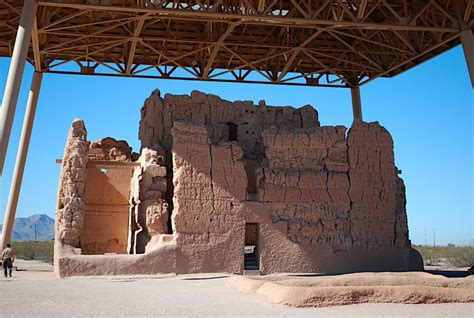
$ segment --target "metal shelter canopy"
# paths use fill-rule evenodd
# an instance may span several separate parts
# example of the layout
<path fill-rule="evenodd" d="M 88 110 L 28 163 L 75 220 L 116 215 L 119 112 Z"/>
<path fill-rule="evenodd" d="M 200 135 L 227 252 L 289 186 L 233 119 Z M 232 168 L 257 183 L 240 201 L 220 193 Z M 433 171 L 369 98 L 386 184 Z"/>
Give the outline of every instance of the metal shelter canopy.
<path fill-rule="evenodd" d="M 377 78 L 395 76 L 461 43 L 461 31 L 474 29 L 474 0 L 229 0 L 162 1 L 157 0 L 40 0 L 32 33 L 32 43 L 27 57 L 38 72 L 108 75 L 235 82 L 342 87 L 357 87 Z M 0 0 L 0 56 L 11 56 L 24 0 Z"/>

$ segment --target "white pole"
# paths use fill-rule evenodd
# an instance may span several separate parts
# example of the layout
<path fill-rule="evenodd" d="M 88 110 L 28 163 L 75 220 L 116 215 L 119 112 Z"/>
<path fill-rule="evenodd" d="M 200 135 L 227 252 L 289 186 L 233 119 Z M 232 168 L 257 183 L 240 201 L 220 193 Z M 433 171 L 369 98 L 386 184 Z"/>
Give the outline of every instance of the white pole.
<path fill-rule="evenodd" d="M 360 92 L 360 87 L 354 87 L 352 88 L 351 89 L 351 94 L 352 100 L 353 114 L 354 120 L 363 120 L 362 115 L 361 97 Z"/>
<path fill-rule="evenodd" d="M 34 72 L 28 99 L 27 105 L 17 156 L 14 172 L 6 209 L 4 219 L 4 223 L 1 236 L 2 251 L 10 241 L 13 228 L 18 200 L 20 192 L 26 160 L 34 121 L 37 104 L 40 90 L 43 73 L 38 72 Z"/>
<path fill-rule="evenodd" d="M 471 29 L 467 29 L 461 32 L 461 42 L 463 47 L 469 74 L 470 75 L 471 83 L 471 84 L 474 89 L 474 37 L 473 33 Z"/>
<path fill-rule="evenodd" d="M 0 114 L 0 179 L 1 179 L 11 131 L 13 123 L 16 107 L 22 79 L 27 56 L 30 44 L 32 31 L 36 15 L 37 8 L 37 4 L 35 0 L 25 0 L 19 25 L 11 61 L 3 98 L 2 106 Z"/>

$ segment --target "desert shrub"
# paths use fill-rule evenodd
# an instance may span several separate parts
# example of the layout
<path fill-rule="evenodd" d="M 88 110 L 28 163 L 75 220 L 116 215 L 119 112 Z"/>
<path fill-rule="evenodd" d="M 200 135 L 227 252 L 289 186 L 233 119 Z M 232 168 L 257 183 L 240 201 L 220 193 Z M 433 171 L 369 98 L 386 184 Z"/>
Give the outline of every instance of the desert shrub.
<path fill-rule="evenodd" d="M 29 260 L 40 260 L 50 262 L 52 261 L 54 253 L 54 241 L 12 241 L 11 245 L 15 252 L 17 258 Z"/>
<path fill-rule="evenodd" d="M 421 246 L 423 245 L 414 246 L 414 248 L 418 250 L 422 256 L 424 261 L 424 265 L 435 265 L 438 261 L 442 260 L 446 260 L 450 265 L 457 267 L 469 267 L 474 265 L 474 246 L 466 246 L 460 247 L 453 244 L 449 244 L 448 246 Z"/>
<path fill-rule="evenodd" d="M 474 265 L 474 248 L 473 246 L 470 246 L 459 249 L 456 254 L 450 257 L 450 262 L 453 266 L 464 267 L 469 267 Z"/>

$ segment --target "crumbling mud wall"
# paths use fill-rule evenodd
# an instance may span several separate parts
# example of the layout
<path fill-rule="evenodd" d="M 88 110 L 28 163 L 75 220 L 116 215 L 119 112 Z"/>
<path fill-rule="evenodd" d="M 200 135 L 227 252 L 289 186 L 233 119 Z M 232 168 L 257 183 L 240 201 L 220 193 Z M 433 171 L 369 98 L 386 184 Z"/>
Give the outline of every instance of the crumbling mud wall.
<path fill-rule="evenodd" d="M 177 248 L 186 265 L 182 272 L 213 271 L 217 268 L 231 272 L 241 271 L 243 255 L 242 248 L 245 223 L 254 222 L 260 224 L 260 267 L 262 272 L 332 271 L 371 270 L 396 270 L 410 267 L 408 231 L 406 219 L 404 187 L 394 163 L 393 144 L 390 134 L 377 123 L 355 122 L 349 132 L 344 126 L 320 127 L 317 112 L 308 106 L 298 110 L 288 107 L 267 107 L 264 102 L 254 106 L 251 102 L 227 102 L 215 96 L 194 92 L 189 96 L 160 95 L 156 90 L 144 104 L 140 126 L 140 138 L 145 149 L 153 149 L 163 157 L 173 184 L 168 183 L 169 212 L 173 221 L 173 232 L 177 239 Z"/>
<path fill-rule="evenodd" d="M 266 147 L 267 160 L 263 168 L 264 180 L 261 189 L 261 200 L 268 203 L 269 218 L 275 223 L 282 222 L 286 223 L 287 233 L 287 239 L 296 244 L 326 252 L 347 251 L 352 247 L 352 242 L 350 222 L 351 201 L 349 195 L 349 170 L 347 150 L 346 129 L 342 127 L 319 127 L 313 129 L 293 131 L 278 129 L 267 131 L 263 134 L 264 143 Z"/>
<path fill-rule="evenodd" d="M 67 141 L 61 169 L 61 174 L 58 195 L 58 210 L 56 222 L 56 242 L 61 246 L 66 245 L 79 250 L 83 254 L 126 253 L 128 240 L 130 183 L 133 171 L 128 167 L 121 167 L 120 165 L 104 166 L 100 164 L 106 162 L 124 163 L 131 162 L 131 149 L 125 141 L 117 141 L 112 138 L 106 138 L 92 143 L 87 140 L 87 133 L 83 120 L 74 120 Z"/>
<path fill-rule="evenodd" d="M 274 129 L 265 131 L 263 135 L 267 158 L 262 167 L 263 181 L 259 189 L 259 196 L 264 203 L 275 228 L 280 228 L 277 240 L 288 241 L 284 249 L 262 246 L 261 258 L 265 272 L 291 272 L 301 270 L 323 272 L 345 272 L 357 270 L 398 270 L 409 266 L 409 243 L 405 206 L 405 189 L 394 164 L 393 143 L 389 133 L 377 123 L 355 122 L 347 134 L 344 127 L 321 127 L 303 130 Z M 294 262 L 282 261 L 287 253 Z M 275 245 L 271 240 L 266 240 L 266 244 Z"/>
<path fill-rule="evenodd" d="M 82 230 L 84 221 L 85 205 L 84 194 L 89 143 L 87 140 L 87 133 L 83 120 L 74 120 L 68 135 L 65 148 L 62 164 L 58 189 L 57 212 L 55 228 L 57 242 L 77 247 L 79 246 L 80 234 Z"/>
<path fill-rule="evenodd" d="M 157 150 L 143 148 L 139 159 L 140 169 L 135 170 L 132 180 L 131 207 L 131 234 L 129 253 L 143 253 L 147 250 L 152 249 L 155 244 L 160 241 L 162 235 L 167 235 L 170 231 L 170 218 L 167 197 L 168 179 L 167 177 L 168 173 L 165 165 L 163 156 L 158 154 Z"/>
<path fill-rule="evenodd" d="M 236 142 L 229 142 L 216 145 L 212 144 L 205 127 L 186 124 L 175 122 L 172 132 L 174 145 L 173 149 L 174 197 L 173 201 L 174 209 L 172 224 L 177 237 L 177 273 L 210 272 L 242 272 L 244 238 L 242 234 L 244 230 L 244 223 L 240 215 L 242 211 L 242 201 L 245 200 L 247 183 L 243 160 L 243 152 Z"/>
<path fill-rule="evenodd" d="M 267 107 L 262 100 L 257 107 L 250 101 L 229 102 L 214 95 L 208 95 L 194 90 L 190 95 L 174 95 L 166 94 L 162 99 L 159 90 L 155 90 L 146 101 L 141 111 L 142 117 L 140 123 L 139 135 L 142 145 L 140 160 L 142 164 L 142 173 L 136 177 L 141 180 L 139 186 L 139 194 L 132 199 L 136 204 L 137 213 L 135 250 L 142 253 L 152 241 L 157 240 L 161 234 L 172 234 L 171 222 L 164 224 L 166 218 L 171 219 L 171 213 L 174 209 L 173 157 L 175 142 L 172 132 L 176 122 L 180 122 L 204 128 L 210 143 L 216 145 L 223 142 L 234 142 L 243 153 L 243 161 L 248 172 L 254 172 L 248 167 L 253 167 L 256 161 L 262 161 L 265 156 L 265 152 L 261 134 L 263 130 L 273 126 L 293 128 L 306 128 L 319 126 L 318 116 L 316 111 L 309 105 L 296 109 L 289 107 Z M 154 219 L 154 224 L 160 224 L 159 229 L 151 233 L 144 216 L 152 214 L 153 210 L 159 211 L 147 220 Z M 149 165 L 153 166 L 152 171 L 156 171 L 165 167 L 167 172 L 160 170 L 160 175 L 149 177 Z M 242 180 L 247 184 L 247 176 Z M 213 161 L 214 166 L 219 161 Z"/>
<path fill-rule="evenodd" d="M 80 241 L 81 253 L 87 255 L 110 253 L 127 254 L 129 219 L 129 208 L 130 180 L 132 176 L 132 169 L 126 167 L 101 165 L 95 162 L 107 162 L 124 163 L 131 162 L 131 149 L 125 141 L 118 141 L 112 138 L 104 138 L 90 144 L 88 152 L 89 165 L 87 169 L 85 192 L 85 207 L 84 224 Z"/>
<path fill-rule="evenodd" d="M 184 122 L 205 127 L 213 144 L 225 141 L 236 141 L 243 151 L 247 159 L 261 159 L 264 155 L 264 148 L 261 137 L 262 131 L 273 126 L 291 128 L 309 128 L 319 126 L 318 115 L 314 108 L 308 105 L 298 109 L 290 107 L 268 107 L 263 100 L 257 106 L 250 101 L 240 101 L 232 102 L 224 100 L 216 96 L 194 91 L 189 95 L 175 95 L 167 94 L 162 98 L 159 90 L 154 90 L 141 109 L 141 118 L 139 130 L 139 137 L 143 148 L 155 149 L 161 155 L 170 157 L 173 145 L 172 130 L 175 122 Z M 235 136 L 231 136 L 233 131 L 233 126 L 235 130 Z"/>
<path fill-rule="evenodd" d="M 262 189 L 262 200 L 270 203 L 272 212 L 270 216 L 271 220 L 288 222 L 288 238 L 295 242 L 322 247 L 334 251 L 346 251 L 355 247 L 373 249 L 384 246 L 404 247 L 408 243 L 407 232 L 398 222 L 406 224 L 406 219 L 396 220 L 402 215 L 406 215 L 403 205 L 397 206 L 397 196 L 403 196 L 403 188 L 397 188 L 398 174 L 394 164 L 393 143 L 389 133 L 377 123 L 355 122 L 351 128 L 346 139 L 346 129 L 342 127 L 324 127 L 298 131 L 280 130 L 266 131 L 263 135 L 267 159 L 262 171 L 265 177 Z"/>
<path fill-rule="evenodd" d="M 68 254 L 62 257 L 62 275 L 128 273 L 125 264 L 134 264 L 133 273 L 175 272 L 180 273 L 217 272 L 243 273 L 244 269 L 244 252 L 246 223 L 258 224 L 256 251 L 260 273 L 291 272 L 312 272 L 339 273 L 355 271 L 381 271 L 418 270 L 422 268 L 419 255 L 411 247 L 407 227 L 405 188 L 394 162 L 393 142 L 390 135 L 380 124 L 355 121 L 350 129 L 340 126 L 320 127 L 316 110 L 309 106 L 298 109 L 287 107 L 267 107 L 263 101 L 256 105 L 251 102 L 229 102 L 212 95 L 194 92 L 189 96 L 162 95 L 155 90 L 142 107 L 139 136 L 143 146 L 139 155 L 132 154 L 127 145 L 105 139 L 88 147 L 85 160 L 136 162 L 132 170 L 117 177 L 113 184 L 124 186 L 120 203 L 124 210 L 128 190 L 128 228 L 123 232 L 125 222 L 111 226 L 122 234 L 120 251 L 135 255 L 102 258 Z M 100 254 L 105 251 L 93 244 L 93 253 Z M 106 198 L 97 197 L 94 203 L 106 202 Z M 126 248 L 123 242 L 125 232 L 127 236 Z M 95 266 L 104 263 L 106 267 Z"/>
<path fill-rule="evenodd" d="M 371 249 L 383 246 L 397 246 L 397 242 L 402 247 L 408 243 L 402 240 L 396 241 L 397 234 L 401 237 L 406 236 L 406 233 L 397 233 L 397 207 L 396 203 L 397 199 L 397 169 L 394 163 L 393 142 L 389 133 L 377 123 L 355 123 L 350 130 L 348 139 L 349 155 L 349 170 L 350 188 L 349 193 L 351 201 L 351 235 L 354 241 L 353 246 Z"/>
<path fill-rule="evenodd" d="M 129 218 L 129 200 L 130 180 L 133 172 L 129 169 L 101 168 L 96 166 L 87 167 L 87 175 L 85 191 L 85 207 L 84 224 L 80 239 L 80 246 L 82 250 L 82 254 L 127 253 Z"/>

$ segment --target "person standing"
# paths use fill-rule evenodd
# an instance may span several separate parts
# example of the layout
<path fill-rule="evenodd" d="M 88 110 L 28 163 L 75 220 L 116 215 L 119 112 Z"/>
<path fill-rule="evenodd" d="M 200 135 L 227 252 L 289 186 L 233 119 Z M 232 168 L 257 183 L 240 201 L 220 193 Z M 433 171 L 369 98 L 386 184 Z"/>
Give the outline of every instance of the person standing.
<path fill-rule="evenodd" d="M 7 247 L 3 250 L 2 255 L 2 260 L 4 272 L 4 276 L 7 277 L 7 268 L 9 271 L 9 277 L 12 277 L 12 269 L 15 256 L 13 249 L 12 249 L 10 244 L 7 244 Z"/>

